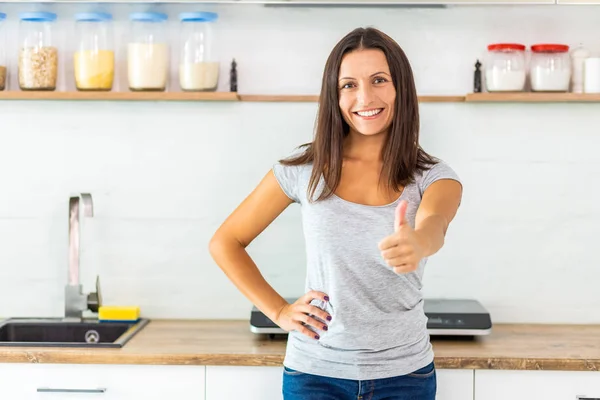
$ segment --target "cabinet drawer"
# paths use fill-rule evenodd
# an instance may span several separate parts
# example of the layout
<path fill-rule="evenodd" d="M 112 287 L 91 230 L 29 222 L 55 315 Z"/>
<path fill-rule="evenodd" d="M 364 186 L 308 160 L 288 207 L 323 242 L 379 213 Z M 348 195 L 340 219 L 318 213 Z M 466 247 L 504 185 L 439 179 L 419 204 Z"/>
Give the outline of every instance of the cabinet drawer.
<path fill-rule="evenodd" d="M 205 366 L 175 366 L 129 365 L 19 364 L 14 364 L 0 364 L 0 398 L 4 400 L 87 400 L 91 399 L 108 400 L 139 399 L 150 400 L 163 400 L 167 398 L 182 400 L 204 400 L 205 380 Z"/>
<path fill-rule="evenodd" d="M 573 400 L 589 398 L 600 398 L 600 372 L 556 371 L 520 371 L 498 370 L 475 370 L 475 400 L 529 400 L 533 399 L 554 400 Z"/>

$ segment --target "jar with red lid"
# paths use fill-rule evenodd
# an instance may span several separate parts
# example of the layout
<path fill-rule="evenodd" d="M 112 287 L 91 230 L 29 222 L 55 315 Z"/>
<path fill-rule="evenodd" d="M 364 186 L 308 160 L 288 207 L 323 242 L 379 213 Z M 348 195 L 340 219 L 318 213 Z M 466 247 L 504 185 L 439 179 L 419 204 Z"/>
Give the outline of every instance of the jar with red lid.
<path fill-rule="evenodd" d="M 525 53 L 526 47 L 525 45 L 514 43 L 498 43 L 488 45 L 488 52 L 485 59 L 485 79 L 487 92 L 507 92 L 522 91 L 525 86 L 527 73 Z"/>
<path fill-rule="evenodd" d="M 532 91 L 561 92 L 568 92 L 571 79 L 571 61 L 569 53 L 569 46 L 561 44 L 537 44 L 531 46 L 532 55 L 531 56 L 530 73 L 531 87 Z"/>

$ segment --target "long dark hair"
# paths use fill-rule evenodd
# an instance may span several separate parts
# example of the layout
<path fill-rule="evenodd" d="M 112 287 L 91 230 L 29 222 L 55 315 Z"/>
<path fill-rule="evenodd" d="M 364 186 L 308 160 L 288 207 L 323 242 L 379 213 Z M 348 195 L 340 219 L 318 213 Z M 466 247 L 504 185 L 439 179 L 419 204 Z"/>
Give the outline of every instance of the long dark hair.
<path fill-rule="evenodd" d="M 383 168 L 380 177 L 387 177 L 387 185 L 394 192 L 414 181 L 414 171 L 427 169 L 428 165 L 435 164 L 436 160 L 422 149 L 419 144 L 419 119 L 418 100 L 411 66 L 403 50 L 394 40 L 384 33 L 374 28 L 357 28 L 341 39 L 333 49 L 327 60 L 324 70 L 314 140 L 301 146 L 306 149 L 299 155 L 279 161 L 284 165 L 303 165 L 313 162 L 313 167 L 308 189 L 308 198 L 312 199 L 321 176 L 323 176 L 326 184 L 317 200 L 322 200 L 331 196 L 339 184 L 341 177 L 344 139 L 349 133 L 349 126 L 342 117 L 339 107 L 338 76 L 343 56 L 352 51 L 364 49 L 380 49 L 385 54 L 396 92 L 395 109 L 390 131 L 382 150 Z"/>

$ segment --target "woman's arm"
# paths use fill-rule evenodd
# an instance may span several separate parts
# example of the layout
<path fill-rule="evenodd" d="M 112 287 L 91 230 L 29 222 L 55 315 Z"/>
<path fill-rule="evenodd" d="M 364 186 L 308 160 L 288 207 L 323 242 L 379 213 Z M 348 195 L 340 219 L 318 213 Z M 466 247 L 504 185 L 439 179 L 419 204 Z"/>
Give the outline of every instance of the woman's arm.
<path fill-rule="evenodd" d="M 286 209 L 292 202 L 281 189 L 272 171 L 268 172 L 258 185 L 228 217 L 218 229 L 210 241 L 209 248 L 210 254 L 218 265 L 237 288 L 260 310 L 269 318 L 274 321 L 278 313 L 287 303 L 266 281 L 253 261 L 245 250 L 248 245 Z"/>
<path fill-rule="evenodd" d="M 240 291 L 244 295 L 261 311 L 272 321 L 286 331 L 296 330 L 311 338 L 319 338 L 316 334 L 302 324 L 307 324 L 319 330 L 327 327 L 310 315 L 318 316 L 324 321 L 331 320 L 330 315 L 325 311 L 309 304 L 313 299 L 328 300 L 326 293 L 315 291 L 309 291 L 291 305 L 269 285 L 245 249 L 262 231 L 290 205 L 292 201 L 281 188 L 271 170 L 252 192 L 233 212 L 218 229 L 210 241 L 209 250 L 213 258 L 226 275 Z"/>
<path fill-rule="evenodd" d="M 444 243 L 444 239 L 449 225 L 454 218 L 456 214 L 462 198 L 462 185 L 458 182 L 454 180 L 441 179 L 431 184 L 425 191 L 416 215 L 415 224 L 415 232 L 421 240 L 424 253 L 423 257 L 428 257 L 434 254 L 440 250 Z"/>

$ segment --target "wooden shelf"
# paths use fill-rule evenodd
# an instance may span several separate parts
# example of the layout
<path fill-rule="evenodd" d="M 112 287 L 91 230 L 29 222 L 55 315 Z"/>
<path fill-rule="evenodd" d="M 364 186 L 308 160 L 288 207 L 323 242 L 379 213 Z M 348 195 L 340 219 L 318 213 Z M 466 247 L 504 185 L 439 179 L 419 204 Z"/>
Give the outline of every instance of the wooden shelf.
<path fill-rule="evenodd" d="M 240 100 L 248 102 L 317 102 L 319 97 L 320 96 L 314 95 L 240 95 Z"/>
<path fill-rule="evenodd" d="M 71 92 L 47 91 L 0 91 L 0 100 L 70 100 L 93 101 L 234 101 L 257 102 L 318 102 L 318 95 L 266 95 L 242 94 L 231 92 L 112 92 L 81 92 L 77 91 Z M 430 96 L 419 96 L 419 102 L 465 102 L 465 96 Z"/>
<path fill-rule="evenodd" d="M 419 102 L 423 102 L 421 103 L 428 102 L 464 102 L 466 98 L 462 95 L 458 96 L 456 95 L 426 95 L 424 96 L 419 96 Z"/>
<path fill-rule="evenodd" d="M 495 92 L 497 93 L 471 93 L 466 95 L 466 102 L 549 102 L 560 103 L 565 102 L 600 102 L 600 94 L 589 94 L 567 93 L 521 92 L 501 93 Z"/>
<path fill-rule="evenodd" d="M 81 100 L 104 101 L 238 101 L 239 97 L 236 93 L 226 92 L 90 92 L 69 92 L 47 91 L 4 91 L 0 93 L 0 100 Z"/>

